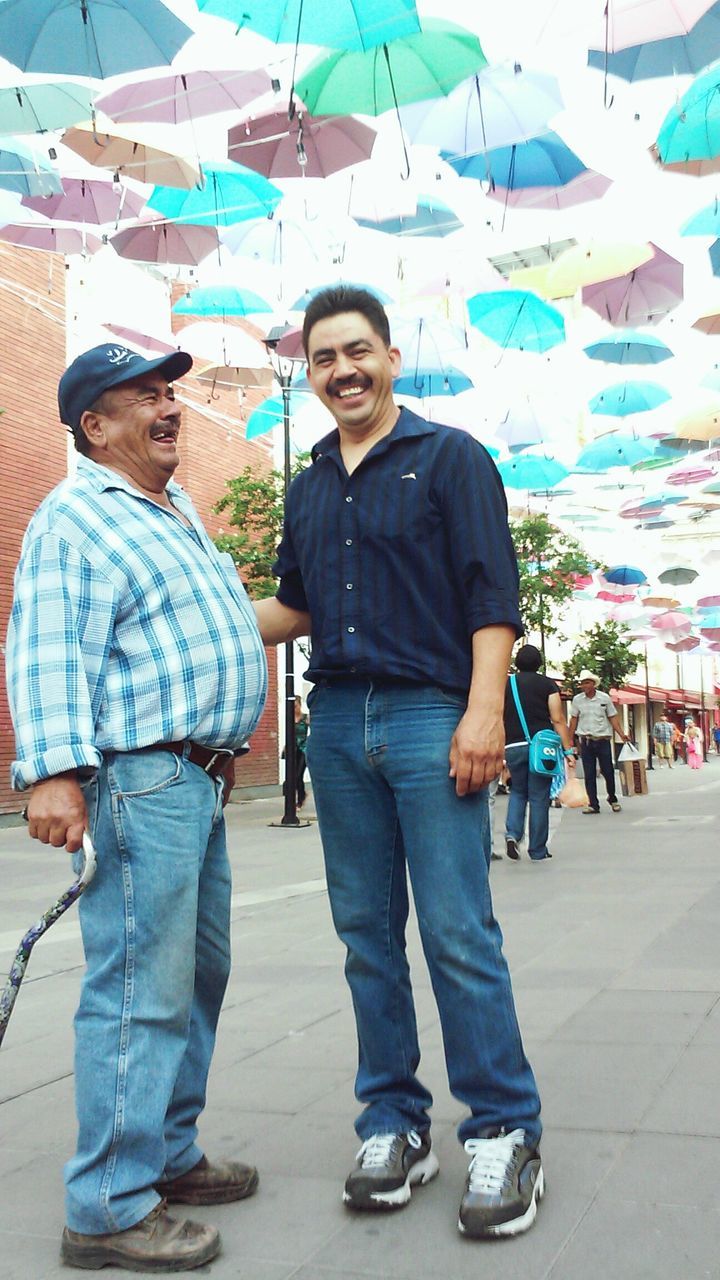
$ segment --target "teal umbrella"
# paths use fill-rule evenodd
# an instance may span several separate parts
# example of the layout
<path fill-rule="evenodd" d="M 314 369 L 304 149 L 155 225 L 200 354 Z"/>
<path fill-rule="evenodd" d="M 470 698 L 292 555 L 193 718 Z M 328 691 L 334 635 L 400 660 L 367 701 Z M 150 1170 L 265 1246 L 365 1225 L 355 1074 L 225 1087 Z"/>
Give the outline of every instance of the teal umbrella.
<path fill-rule="evenodd" d="M 652 335 L 633 330 L 625 329 L 621 335 L 613 335 L 599 340 L 583 349 L 590 358 L 610 363 L 623 364 L 655 364 L 672 357 L 673 353 L 660 339 Z"/>
<path fill-rule="evenodd" d="M 248 419 L 246 426 L 246 439 L 253 439 L 272 430 L 277 426 L 282 425 L 284 412 L 283 400 L 281 396 L 273 396 L 262 401 L 253 411 Z M 290 393 L 289 402 L 289 408 L 291 416 L 308 403 L 310 399 L 307 392 L 298 391 Z"/>
<path fill-rule="evenodd" d="M 685 236 L 694 235 L 712 236 L 716 237 L 720 236 L 720 208 L 717 198 L 712 203 L 696 213 L 684 222 L 681 227 L 681 234 Z M 720 130 L 718 136 L 718 150 L 716 154 L 720 154 Z M 711 262 L 715 265 L 711 251 Z M 716 274 L 714 268 L 712 274 Z"/>
<path fill-rule="evenodd" d="M 464 225 L 455 212 L 445 203 L 430 196 L 419 196 L 415 214 L 403 214 L 377 220 L 359 217 L 354 218 L 358 225 L 366 228 L 393 235 L 410 236 L 429 235 L 443 237 L 452 233 Z"/>
<path fill-rule="evenodd" d="M 583 448 L 578 455 L 574 470 L 578 472 L 604 472 L 615 467 L 628 467 L 650 457 L 655 453 L 656 445 L 654 441 L 639 438 L 629 433 L 612 432 L 599 438 Z"/>
<path fill-rule="evenodd" d="M 0 188 L 20 193 L 25 196 L 49 196 L 62 194 L 63 188 L 58 172 L 45 161 L 39 159 L 22 141 L 9 137 L 0 139 Z"/>
<path fill-rule="evenodd" d="M 560 312 L 530 292 L 509 289 L 476 294 L 469 299 L 467 305 L 470 322 L 484 334 L 503 348 L 510 347 L 538 352 L 542 352 L 564 341 L 565 337 L 564 321 Z"/>
<path fill-rule="evenodd" d="M 71 126 L 92 117 L 92 95 L 86 87 L 70 82 L 56 82 L 21 85 L 0 89 L 0 135 L 43 132 Z"/>
<path fill-rule="evenodd" d="M 263 176 L 233 162 L 203 165 L 204 186 L 196 186 L 189 191 L 167 186 L 155 186 L 147 205 L 163 215 L 168 221 L 225 226 L 261 216 L 270 216 L 282 198 L 283 193 Z"/>
<path fill-rule="evenodd" d="M 393 381 L 396 393 L 423 398 L 438 396 L 455 395 L 472 388 L 474 384 L 465 373 L 450 364 L 447 368 L 435 367 L 417 367 L 402 374 Z"/>
<path fill-rule="evenodd" d="M 553 458 L 538 455 L 522 454 L 498 464 L 498 470 L 506 487 L 530 490 L 543 490 L 552 489 L 570 474 L 566 467 Z"/>
<path fill-rule="evenodd" d="M 668 401 L 671 397 L 669 392 L 659 384 L 647 381 L 626 381 L 608 387 L 591 399 L 589 403 L 590 411 L 595 414 L 623 417 L 635 413 L 651 410 Z"/>
<path fill-rule="evenodd" d="M 210 286 L 198 288 L 180 298 L 174 305 L 172 309 L 175 314 L 184 315 L 217 316 L 244 316 L 271 312 L 272 308 L 266 301 L 252 291 L 231 286 Z"/>
<path fill-rule="evenodd" d="M 419 32 L 420 26 L 414 0 L 332 0 L 331 4 L 312 4 L 305 0 L 196 0 L 201 11 L 231 20 L 237 30 L 250 29 L 277 43 L 303 43 L 350 50 L 363 50 Z"/>
<path fill-rule="evenodd" d="M 376 116 L 401 104 L 447 95 L 457 84 L 487 64 L 477 36 L 461 27 L 439 19 L 427 18 L 420 33 L 390 41 L 364 52 L 336 52 L 322 55 L 312 62 L 296 85 L 296 93 L 311 114 L 362 114 Z"/>

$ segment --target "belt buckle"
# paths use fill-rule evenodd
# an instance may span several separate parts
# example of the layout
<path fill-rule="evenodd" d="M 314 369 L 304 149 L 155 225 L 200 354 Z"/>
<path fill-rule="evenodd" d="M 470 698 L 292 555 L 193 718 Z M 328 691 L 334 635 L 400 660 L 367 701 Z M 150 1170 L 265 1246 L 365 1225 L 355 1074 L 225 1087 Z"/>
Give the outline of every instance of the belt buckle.
<path fill-rule="evenodd" d="M 229 749 L 217 749 L 212 755 L 210 759 L 203 768 L 206 773 L 211 776 L 211 771 L 214 767 L 217 760 L 222 756 L 233 757 L 234 753 Z"/>

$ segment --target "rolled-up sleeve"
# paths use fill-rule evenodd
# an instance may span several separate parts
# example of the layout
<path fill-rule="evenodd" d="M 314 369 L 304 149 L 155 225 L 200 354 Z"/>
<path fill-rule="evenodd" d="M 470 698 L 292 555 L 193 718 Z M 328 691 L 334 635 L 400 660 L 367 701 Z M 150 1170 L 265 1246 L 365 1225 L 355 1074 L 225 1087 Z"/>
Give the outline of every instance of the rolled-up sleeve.
<path fill-rule="evenodd" d="M 37 538 L 27 549 L 16 572 L 14 602 L 9 625 L 6 659 L 10 708 L 15 731 L 17 758 L 11 766 L 11 782 L 20 791 L 40 780 L 71 769 L 98 766 L 102 757 L 95 744 L 95 726 L 104 691 L 105 673 L 117 606 L 115 589 L 74 549 L 50 533 Z"/>
<path fill-rule="evenodd" d="M 278 601 L 287 607 L 302 612 L 309 612 L 302 575 L 299 567 L 290 529 L 292 506 L 292 488 L 287 497 L 285 518 L 282 538 L 278 548 L 277 557 L 272 569 L 273 574 L 280 579 L 277 594 Z"/>

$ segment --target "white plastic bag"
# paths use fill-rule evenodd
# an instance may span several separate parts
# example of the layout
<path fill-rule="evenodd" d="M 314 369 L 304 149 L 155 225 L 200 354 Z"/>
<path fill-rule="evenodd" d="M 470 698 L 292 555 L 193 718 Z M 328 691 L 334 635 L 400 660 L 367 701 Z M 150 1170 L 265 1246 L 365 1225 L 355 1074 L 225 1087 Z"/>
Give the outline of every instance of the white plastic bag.
<path fill-rule="evenodd" d="M 625 743 L 618 756 L 618 761 L 621 762 L 632 761 L 641 759 L 641 754 L 637 747 L 631 743 Z"/>

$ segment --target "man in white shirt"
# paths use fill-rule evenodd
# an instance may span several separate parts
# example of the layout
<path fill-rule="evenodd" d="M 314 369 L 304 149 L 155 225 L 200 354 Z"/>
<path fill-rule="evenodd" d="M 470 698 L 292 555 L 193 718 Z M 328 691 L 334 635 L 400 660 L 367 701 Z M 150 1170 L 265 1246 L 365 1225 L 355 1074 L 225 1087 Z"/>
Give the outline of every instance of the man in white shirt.
<path fill-rule="evenodd" d="M 598 764 L 606 784 L 608 802 L 613 812 L 619 812 L 621 808 L 617 798 L 611 745 L 613 728 L 625 743 L 629 740 L 622 727 L 615 707 L 610 697 L 597 688 L 597 678 L 591 671 L 583 670 L 578 677 L 582 692 L 574 696 L 571 705 L 571 717 L 569 729 L 571 736 L 578 732 L 585 783 L 590 804 L 582 811 L 586 814 L 599 814 L 599 804 L 597 789 L 597 768 Z"/>

